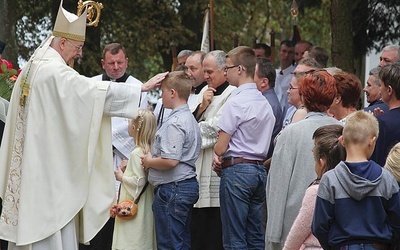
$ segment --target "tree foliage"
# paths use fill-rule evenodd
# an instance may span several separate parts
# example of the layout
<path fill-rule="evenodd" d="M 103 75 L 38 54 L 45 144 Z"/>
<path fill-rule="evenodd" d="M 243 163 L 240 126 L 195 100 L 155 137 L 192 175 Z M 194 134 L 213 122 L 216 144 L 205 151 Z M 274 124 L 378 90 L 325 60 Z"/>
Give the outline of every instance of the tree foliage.
<path fill-rule="evenodd" d="M 102 48 L 109 42 L 119 42 L 125 46 L 129 60 L 129 73 L 144 81 L 158 72 L 170 70 L 172 62 L 170 47 L 171 43 L 177 44 L 177 50 L 186 49 L 196 50 L 200 48 L 204 12 L 210 0 L 97 0 L 104 5 L 99 26 L 95 28 L 91 27 L 87 28 L 87 37 L 84 50 L 84 59 L 74 67 L 82 74 L 91 76 L 102 72 L 100 61 Z M 291 0 L 250 0 L 246 1 L 228 0 L 214 0 L 214 28 L 215 48 L 229 51 L 235 44 L 252 46 L 255 41 L 271 44 L 270 32 L 274 30 L 277 46 L 281 40 L 291 39 L 293 22 L 290 13 Z M 8 43 L 5 55 L 15 64 L 18 56 L 26 61 L 36 48 L 51 31 L 60 2 L 59 0 L 0 0 L 1 23 L 6 24 L 0 28 L 0 39 Z M 372 48 L 381 48 L 392 40 L 399 38 L 400 34 L 392 31 L 397 30 L 400 22 L 399 7 L 396 0 L 353 0 L 351 9 L 352 13 L 351 18 L 353 40 L 354 56 L 359 58 Z M 302 39 L 310 41 L 329 50 L 332 44 L 331 33 L 330 14 L 331 0 L 297 0 L 300 10 L 297 22 Z M 76 12 L 77 0 L 64 0 L 63 5 L 69 12 Z M 345 51 L 345 48 L 338 46 L 337 52 Z M 340 32 L 340 27 L 335 32 Z"/>
<path fill-rule="evenodd" d="M 380 50 L 385 46 L 390 44 L 400 39 L 400 33 L 398 32 L 400 29 L 400 6 L 398 0 L 371 0 L 367 1 L 363 0 L 354 0 L 353 2 L 352 15 L 353 29 L 355 49 L 354 52 L 356 59 L 364 55 L 372 49 Z"/>
<path fill-rule="evenodd" d="M 331 0 L 331 16 L 332 38 L 333 43 L 331 51 L 332 57 L 332 61 L 335 66 L 349 72 L 354 72 L 354 63 L 352 33 L 352 23 L 348 20 L 351 20 L 351 10 L 352 2 L 345 0 Z"/>

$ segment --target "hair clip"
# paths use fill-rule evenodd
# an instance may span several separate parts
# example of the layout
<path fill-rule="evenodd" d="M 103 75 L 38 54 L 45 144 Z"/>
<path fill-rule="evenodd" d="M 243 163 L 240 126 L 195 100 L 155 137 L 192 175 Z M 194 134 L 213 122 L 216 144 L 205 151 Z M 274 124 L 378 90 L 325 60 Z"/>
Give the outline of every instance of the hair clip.
<path fill-rule="evenodd" d="M 137 130 L 138 133 L 140 129 L 144 120 L 144 118 L 142 114 L 138 114 L 138 126 L 136 130 Z"/>

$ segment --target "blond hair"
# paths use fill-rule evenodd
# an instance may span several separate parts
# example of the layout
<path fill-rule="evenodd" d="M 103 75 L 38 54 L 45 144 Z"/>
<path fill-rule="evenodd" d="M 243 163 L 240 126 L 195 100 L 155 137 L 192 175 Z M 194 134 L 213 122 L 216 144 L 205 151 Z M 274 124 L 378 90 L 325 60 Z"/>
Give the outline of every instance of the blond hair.
<path fill-rule="evenodd" d="M 141 148 L 144 154 L 146 154 L 150 151 L 154 141 L 157 127 L 156 120 L 154 115 L 151 111 L 144 109 L 139 109 L 138 114 L 138 116 L 134 119 L 132 119 L 132 124 L 136 125 L 135 126 L 135 133 L 137 133 L 137 135 L 135 139 L 135 142 L 136 146 Z"/>
<path fill-rule="evenodd" d="M 351 114 L 346 118 L 346 122 L 343 131 L 343 137 L 345 144 L 363 144 L 367 143 L 370 138 L 374 137 L 378 137 L 379 133 L 379 127 L 377 119 L 374 115 L 367 112 L 360 110 L 362 111 L 357 111 Z"/>
<path fill-rule="evenodd" d="M 183 71 L 175 71 L 168 73 L 167 77 L 163 80 L 161 84 L 165 86 L 169 89 L 173 89 L 177 92 L 179 97 L 183 99 L 188 100 L 188 98 L 191 93 L 193 80 Z"/>
<path fill-rule="evenodd" d="M 400 143 L 396 143 L 390 151 L 387 157 L 386 162 L 384 168 L 388 169 L 394 176 L 399 183 L 400 181 Z"/>

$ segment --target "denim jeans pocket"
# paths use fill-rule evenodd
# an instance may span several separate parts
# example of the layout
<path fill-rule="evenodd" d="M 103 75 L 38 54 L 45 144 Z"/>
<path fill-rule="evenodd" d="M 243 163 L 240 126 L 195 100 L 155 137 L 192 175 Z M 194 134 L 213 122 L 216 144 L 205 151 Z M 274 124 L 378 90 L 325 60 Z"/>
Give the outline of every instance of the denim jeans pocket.
<path fill-rule="evenodd" d="M 238 164 L 233 167 L 230 174 L 228 174 L 232 180 L 232 184 L 235 185 L 240 186 L 244 188 L 254 188 L 260 185 L 260 180 L 262 181 L 266 180 L 266 175 L 264 170 L 260 166 L 256 166 L 244 163 L 245 164 Z"/>
<path fill-rule="evenodd" d="M 199 197 L 199 189 L 197 181 L 193 181 L 193 182 L 182 184 L 179 185 L 178 191 L 176 199 L 175 210 L 178 213 L 186 214 L 193 206 L 197 201 Z"/>
<path fill-rule="evenodd" d="M 155 195 L 157 196 L 159 202 L 161 202 L 165 204 L 168 204 L 172 202 L 176 197 L 177 196 L 176 189 L 171 187 L 168 183 L 167 185 L 164 185 L 158 188 Z"/>

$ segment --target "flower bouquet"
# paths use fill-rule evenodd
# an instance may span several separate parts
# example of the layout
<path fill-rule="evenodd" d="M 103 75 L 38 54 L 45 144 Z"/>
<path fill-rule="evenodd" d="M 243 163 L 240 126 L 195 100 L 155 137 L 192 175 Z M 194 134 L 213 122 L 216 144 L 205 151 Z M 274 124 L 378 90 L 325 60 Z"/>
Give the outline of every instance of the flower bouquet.
<path fill-rule="evenodd" d="M 11 91 L 18 76 L 19 72 L 19 70 L 14 69 L 12 63 L 7 60 L 3 59 L 0 59 L 0 96 L 1 96 L 6 99 L 9 100 L 11 93 Z"/>

